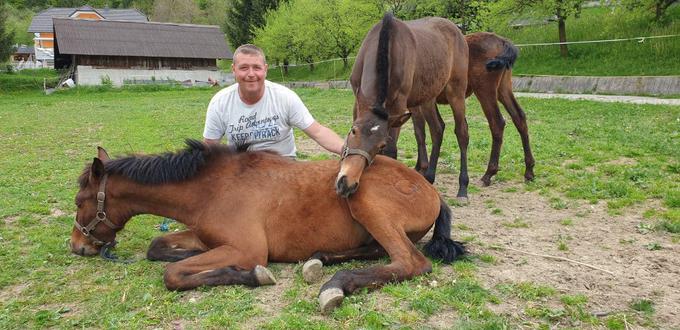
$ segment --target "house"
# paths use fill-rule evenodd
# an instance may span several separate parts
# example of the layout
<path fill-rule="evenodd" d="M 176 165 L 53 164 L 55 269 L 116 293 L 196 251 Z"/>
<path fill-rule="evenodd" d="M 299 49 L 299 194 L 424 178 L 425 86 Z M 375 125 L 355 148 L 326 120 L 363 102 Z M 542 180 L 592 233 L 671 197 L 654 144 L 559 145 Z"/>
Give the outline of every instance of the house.
<path fill-rule="evenodd" d="M 89 6 L 85 6 L 78 8 L 52 8 L 41 11 L 33 17 L 31 24 L 27 31 L 34 34 L 34 38 L 35 60 L 45 63 L 52 67 L 53 59 L 53 41 L 54 37 L 53 24 L 53 18 L 66 18 L 87 19 L 100 20 L 104 19 L 134 21 L 149 21 L 146 16 L 136 9 L 111 9 L 107 8 L 101 9 L 95 9 Z"/>
<path fill-rule="evenodd" d="M 109 81 L 116 86 L 139 81 L 156 81 L 160 80 L 177 81 L 230 81 L 232 76 L 218 70 L 217 59 L 231 59 L 233 55 L 226 44 L 225 37 L 218 26 L 213 26 L 167 23 L 59 18 L 54 18 L 54 64 L 57 69 L 70 68 L 74 71 L 76 84 L 87 85 L 97 85 Z"/>
<path fill-rule="evenodd" d="M 25 62 L 33 60 L 34 52 L 34 48 L 26 45 L 15 45 L 13 52 L 10 56 L 10 62 L 14 63 L 17 62 Z"/>

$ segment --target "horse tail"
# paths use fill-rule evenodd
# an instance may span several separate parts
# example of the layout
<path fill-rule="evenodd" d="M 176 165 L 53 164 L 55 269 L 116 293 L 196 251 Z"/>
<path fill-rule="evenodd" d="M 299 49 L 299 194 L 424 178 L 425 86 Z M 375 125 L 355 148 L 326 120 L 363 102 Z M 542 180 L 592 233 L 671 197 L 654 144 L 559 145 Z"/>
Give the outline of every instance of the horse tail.
<path fill-rule="evenodd" d="M 377 89 L 377 98 L 374 107 L 383 111 L 384 113 L 384 103 L 387 97 L 389 80 L 388 81 L 389 69 L 389 49 L 390 33 L 393 26 L 394 18 L 393 14 L 388 12 L 384 16 L 382 20 L 382 25 L 379 36 L 378 49 L 376 65 L 377 80 L 378 84 Z"/>
<path fill-rule="evenodd" d="M 498 37 L 503 44 L 503 49 L 502 53 L 493 59 L 489 60 L 486 64 L 487 71 L 495 71 L 507 69 L 511 69 L 514 63 L 518 56 L 519 50 L 513 43 L 508 40 Z"/>
<path fill-rule="evenodd" d="M 434 259 L 438 259 L 445 263 L 450 263 L 466 253 L 464 245 L 459 242 L 451 240 L 451 211 L 445 201 L 440 196 L 440 212 L 435 222 L 432 238 L 424 247 L 425 253 L 430 257 Z"/>

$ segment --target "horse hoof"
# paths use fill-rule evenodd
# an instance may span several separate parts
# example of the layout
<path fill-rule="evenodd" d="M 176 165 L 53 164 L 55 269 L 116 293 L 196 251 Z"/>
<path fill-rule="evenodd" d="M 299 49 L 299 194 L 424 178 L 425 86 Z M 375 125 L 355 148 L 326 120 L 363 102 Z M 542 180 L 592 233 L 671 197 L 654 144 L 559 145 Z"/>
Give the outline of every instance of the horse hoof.
<path fill-rule="evenodd" d="M 261 285 L 271 285 L 276 284 L 276 280 L 271 271 L 266 268 L 266 267 L 259 265 L 257 265 L 254 270 L 254 274 L 260 286 Z"/>
<path fill-rule="evenodd" d="M 469 204 L 469 200 L 468 197 L 464 196 L 458 196 L 457 198 L 456 196 L 457 203 L 460 205 L 467 205 Z"/>
<path fill-rule="evenodd" d="M 484 178 L 484 176 L 481 180 L 483 186 L 486 187 L 490 186 L 491 184 L 491 179 L 489 178 Z"/>
<path fill-rule="evenodd" d="M 324 315 L 328 315 L 337 307 L 341 304 L 344 298 L 344 294 L 341 288 L 330 288 L 323 291 L 319 294 L 319 301 L 321 313 Z"/>
<path fill-rule="evenodd" d="M 303 266 L 302 271 L 303 278 L 306 283 L 311 284 L 316 282 L 322 277 L 323 273 L 322 269 L 323 263 L 318 259 L 311 259 L 306 262 Z"/>

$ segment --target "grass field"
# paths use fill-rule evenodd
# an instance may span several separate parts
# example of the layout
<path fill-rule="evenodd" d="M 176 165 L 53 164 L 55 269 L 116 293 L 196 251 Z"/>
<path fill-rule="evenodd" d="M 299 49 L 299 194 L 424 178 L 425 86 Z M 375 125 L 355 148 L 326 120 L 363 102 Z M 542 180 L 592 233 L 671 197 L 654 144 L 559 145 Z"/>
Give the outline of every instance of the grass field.
<path fill-rule="evenodd" d="M 0 248 L 3 270 L 0 274 L 0 328 L 233 328 L 399 328 L 440 327 L 446 319 L 445 327 L 476 329 L 588 327 L 622 329 L 630 325 L 636 328 L 668 328 L 668 324 L 655 318 L 654 298 L 633 301 L 626 309 L 605 317 L 595 318 L 588 306 L 589 295 L 556 294 L 560 290 L 545 283 L 518 282 L 491 286 L 479 273 L 500 261 L 490 254 L 473 255 L 450 266 L 435 265 L 433 273 L 403 283 L 389 285 L 375 292 L 362 292 L 349 298 L 329 318 L 318 315 L 316 297 L 318 288 L 304 284 L 299 273 L 301 265 L 270 265 L 277 277 L 287 279 L 285 285 L 259 288 L 231 287 L 202 288 L 187 292 L 168 292 L 162 283 L 163 264 L 141 260 L 131 264 L 110 263 L 101 259 L 72 256 L 67 247 L 73 223 L 76 180 L 85 165 L 96 155 L 96 146 L 104 146 L 113 156 L 131 153 L 157 153 L 182 148 L 184 138 L 201 138 L 206 106 L 216 89 L 162 89 L 155 90 L 130 89 L 116 90 L 77 89 L 46 96 L 32 92 L 4 94 L 0 101 Z M 520 99 L 527 112 L 536 164 L 537 181 L 522 185 L 523 162 L 518 134 L 508 121 L 501 159 L 501 170 L 494 183 L 512 186 L 502 191 L 509 196 L 536 193 L 550 200 L 552 209 L 560 210 L 576 203 L 604 206 L 611 217 L 644 207 L 645 220 L 638 229 L 673 243 L 658 253 L 672 253 L 680 238 L 680 107 L 555 100 Z M 352 98 L 350 91 L 303 89 L 297 91 L 318 120 L 343 135 L 350 126 Z M 163 219 L 149 215 L 136 217 L 120 234 L 116 253 L 123 258 L 141 259 Z M 476 101 L 468 101 L 468 120 L 470 127 L 469 163 L 472 181 L 479 179 L 485 169 L 490 146 L 488 127 Z M 439 174 L 457 175 L 458 155 L 450 110 L 441 107 L 447 126 Z M 406 128 L 399 143 L 401 160 L 413 166 L 416 151 L 411 128 Z M 454 236 L 476 247 L 475 229 L 455 225 Z M 498 312 L 496 306 L 517 303 L 524 312 L 519 317 Z M 508 230 L 520 230 L 529 226 L 520 217 L 503 223 Z M 326 275 L 340 269 L 363 266 L 371 263 L 354 262 L 325 269 Z M 498 216 L 510 211 L 488 202 L 489 214 Z M 558 250 L 566 250 L 575 243 L 566 237 L 560 237 Z M 474 198 L 486 191 L 473 183 L 469 194 Z M 300 158 L 315 159 L 331 157 L 325 154 L 305 153 Z M 579 219 L 563 219 L 565 228 Z"/>

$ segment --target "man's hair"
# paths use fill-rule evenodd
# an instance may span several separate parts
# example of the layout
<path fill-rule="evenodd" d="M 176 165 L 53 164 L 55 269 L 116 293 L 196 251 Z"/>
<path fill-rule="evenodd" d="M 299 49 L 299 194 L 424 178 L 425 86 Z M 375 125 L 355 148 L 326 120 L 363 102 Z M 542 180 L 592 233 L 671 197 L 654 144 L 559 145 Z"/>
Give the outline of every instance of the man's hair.
<path fill-rule="evenodd" d="M 266 65 L 266 58 L 264 53 L 262 49 L 252 44 L 243 44 L 237 48 L 233 54 L 233 58 L 235 59 L 238 54 L 253 55 L 258 55 L 262 57 Z"/>

